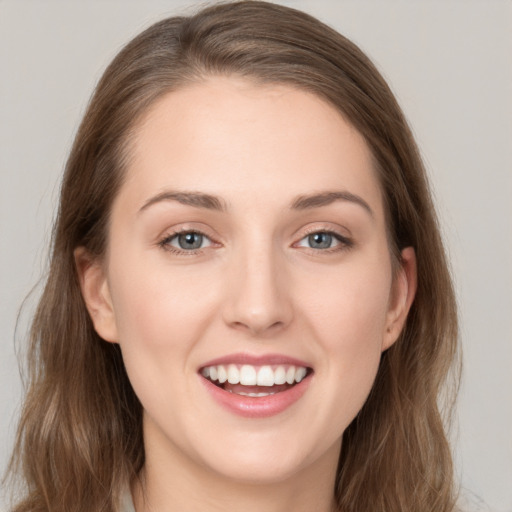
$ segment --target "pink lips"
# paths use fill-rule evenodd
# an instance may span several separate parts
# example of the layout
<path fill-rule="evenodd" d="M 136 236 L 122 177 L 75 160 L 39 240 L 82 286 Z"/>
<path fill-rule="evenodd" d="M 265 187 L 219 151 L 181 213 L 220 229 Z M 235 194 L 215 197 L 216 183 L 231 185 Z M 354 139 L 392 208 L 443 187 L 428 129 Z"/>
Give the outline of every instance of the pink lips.
<path fill-rule="evenodd" d="M 278 354 L 272 354 L 256 356 L 241 353 L 222 357 L 209 361 L 201 366 L 204 367 L 217 365 L 238 364 L 247 364 L 256 366 L 269 365 L 292 365 L 296 366 L 309 367 L 308 363 L 298 359 Z"/>
<path fill-rule="evenodd" d="M 246 354 L 235 354 L 209 361 L 200 368 L 198 375 L 206 389 L 217 403 L 229 411 L 238 415 L 249 418 L 263 418 L 276 415 L 284 411 L 300 399 L 307 390 L 312 379 L 312 374 L 308 375 L 300 382 L 283 391 L 271 395 L 260 397 L 251 397 L 229 392 L 216 385 L 208 379 L 202 376 L 201 372 L 204 367 L 233 364 L 241 365 L 246 364 L 255 366 L 272 365 L 289 365 L 310 368 L 306 362 L 290 357 L 277 354 L 257 356 L 253 356 Z M 271 386 L 267 389 L 271 391 Z"/>

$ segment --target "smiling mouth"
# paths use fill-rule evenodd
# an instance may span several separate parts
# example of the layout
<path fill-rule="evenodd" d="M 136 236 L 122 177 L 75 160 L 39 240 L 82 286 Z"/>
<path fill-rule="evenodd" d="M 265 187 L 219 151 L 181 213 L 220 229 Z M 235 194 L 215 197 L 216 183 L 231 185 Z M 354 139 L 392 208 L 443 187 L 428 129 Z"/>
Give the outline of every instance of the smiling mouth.
<path fill-rule="evenodd" d="M 233 364 L 226 365 L 215 365 L 203 367 L 200 372 L 203 377 L 225 391 L 239 395 L 253 397 L 257 398 L 264 397 L 289 390 L 306 378 L 311 374 L 313 370 L 307 367 L 291 365 L 267 365 L 257 366 L 246 364 L 241 365 Z"/>

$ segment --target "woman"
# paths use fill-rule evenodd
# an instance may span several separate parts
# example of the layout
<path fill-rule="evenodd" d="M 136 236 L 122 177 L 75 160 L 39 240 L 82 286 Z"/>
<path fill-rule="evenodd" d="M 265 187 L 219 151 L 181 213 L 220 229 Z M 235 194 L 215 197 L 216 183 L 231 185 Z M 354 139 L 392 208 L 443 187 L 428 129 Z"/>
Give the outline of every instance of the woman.
<path fill-rule="evenodd" d="M 261 2 L 241 2 L 210 7 L 189 18 L 170 18 L 154 25 L 127 45 L 114 60 L 99 83 L 73 145 L 63 182 L 49 277 L 32 327 L 32 380 L 19 430 L 14 460 L 26 483 L 26 494 L 15 510 L 214 510 L 222 508 L 254 510 L 453 510 L 454 498 L 451 458 L 438 405 L 439 392 L 456 353 L 457 321 L 452 288 L 424 170 L 406 121 L 384 80 L 356 46 L 315 19 L 292 9 Z"/>

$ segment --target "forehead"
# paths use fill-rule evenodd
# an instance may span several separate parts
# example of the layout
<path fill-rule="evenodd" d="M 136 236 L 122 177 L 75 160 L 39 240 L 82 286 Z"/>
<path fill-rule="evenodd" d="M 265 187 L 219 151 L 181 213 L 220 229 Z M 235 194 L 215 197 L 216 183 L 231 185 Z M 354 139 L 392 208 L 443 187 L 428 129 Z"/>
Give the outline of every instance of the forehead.
<path fill-rule="evenodd" d="M 196 190 L 225 197 L 228 204 L 251 191 L 267 201 L 276 200 L 316 191 L 343 189 L 366 197 L 377 212 L 382 208 L 379 186 L 369 148 L 362 136 L 342 116 L 335 108 L 314 94 L 286 85 L 263 85 L 237 78 L 217 77 L 168 93 L 153 105 L 136 128 L 124 188 L 130 188 L 132 201 L 140 205 L 148 196 L 170 189 Z"/>

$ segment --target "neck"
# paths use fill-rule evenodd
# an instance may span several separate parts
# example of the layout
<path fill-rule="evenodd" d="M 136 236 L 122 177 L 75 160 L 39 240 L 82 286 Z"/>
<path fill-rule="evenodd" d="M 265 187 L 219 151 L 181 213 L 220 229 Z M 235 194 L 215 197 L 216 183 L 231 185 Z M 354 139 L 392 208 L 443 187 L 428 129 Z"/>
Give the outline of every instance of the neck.
<path fill-rule="evenodd" d="M 133 487 L 133 496 L 136 512 L 176 512 L 186 510 L 190 512 L 217 512 L 229 510 L 244 510 L 244 512 L 288 512 L 292 510 L 296 512 L 332 512 L 336 510 L 333 494 L 333 488 L 329 487 L 329 493 L 320 493 L 317 487 L 314 493 L 305 491 L 307 485 L 298 486 L 285 483 L 270 485 L 252 485 L 232 482 L 228 484 L 212 486 L 206 485 L 202 482 L 193 486 L 178 486 L 176 482 L 170 483 L 165 481 L 165 487 L 160 487 L 156 481 L 148 481 L 146 485 L 137 482 Z"/>

